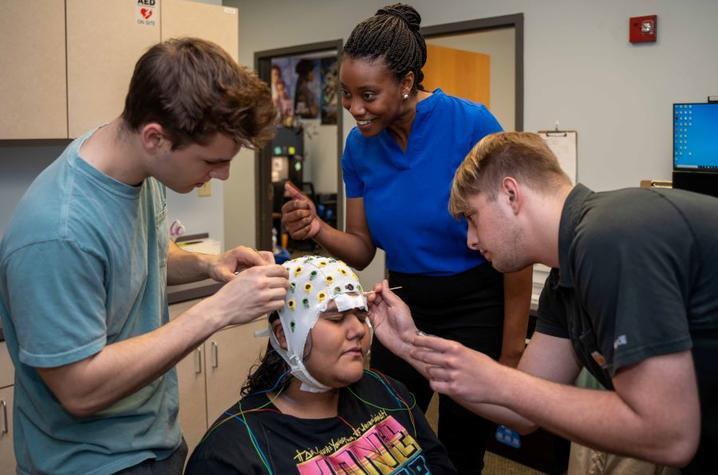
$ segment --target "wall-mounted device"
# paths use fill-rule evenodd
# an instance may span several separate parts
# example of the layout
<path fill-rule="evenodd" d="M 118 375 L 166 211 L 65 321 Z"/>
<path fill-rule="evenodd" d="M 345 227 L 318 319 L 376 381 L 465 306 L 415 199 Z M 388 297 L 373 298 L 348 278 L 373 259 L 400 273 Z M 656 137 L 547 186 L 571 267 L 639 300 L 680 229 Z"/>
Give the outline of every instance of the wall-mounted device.
<path fill-rule="evenodd" d="M 718 102 L 706 103 L 679 103 L 673 104 L 673 187 L 711 195 L 718 197 Z"/>
<path fill-rule="evenodd" d="M 634 43 L 655 42 L 657 38 L 657 15 L 648 15 L 650 16 L 631 17 L 629 20 L 629 42 Z"/>

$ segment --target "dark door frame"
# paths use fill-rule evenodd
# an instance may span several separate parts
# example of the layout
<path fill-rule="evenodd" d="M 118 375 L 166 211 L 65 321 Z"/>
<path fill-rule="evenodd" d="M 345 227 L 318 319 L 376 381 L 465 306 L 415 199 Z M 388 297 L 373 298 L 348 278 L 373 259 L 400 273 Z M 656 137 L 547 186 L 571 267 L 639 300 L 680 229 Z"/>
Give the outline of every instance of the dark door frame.
<path fill-rule="evenodd" d="M 510 27 L 514 27 L 515 37 L 515 122 L 514 126 L 516 131 L 523 131 L 523 123 L 524 84 L 523 63 L 523 44 L 524 40 L 523 25 L 524 21 L 522 13 L 508 15 L 430 26 L 421 28 L 422 35 L 427 39 L 464 33 L 473 33 L 484 30 L 500 29 Z"/>
<path fill-rule="evenodd" d="M 272 196 L 271 177 L 271 158 L 270 147 L 267 146 L 255 152 L 256 242 L 258 249 L 267 250 L 272 250 Z M 254 68 L 260 78 L 269 83 L 271 79 L 271 59 L 277 57 L 290 56 L 336 50 L 338 60 L 344 43 L 340 39 L 328 41 L 255 52 L 254 58 Z M 343 151 L 343 110 L 338 102 L 337 107 L 337 169 L 340 170 L 340 162 Z M 343 182 L 340 171 L 337 175 L 337 222 L 339 226 L 343 225 L 344 204 L 343 193 Z"/>

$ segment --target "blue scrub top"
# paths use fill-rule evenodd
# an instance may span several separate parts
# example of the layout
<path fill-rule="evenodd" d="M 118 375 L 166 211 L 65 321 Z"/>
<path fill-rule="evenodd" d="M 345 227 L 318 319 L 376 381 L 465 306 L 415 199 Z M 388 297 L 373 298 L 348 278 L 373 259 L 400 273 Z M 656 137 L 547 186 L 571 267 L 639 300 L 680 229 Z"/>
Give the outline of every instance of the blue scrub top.
<path fill-rule="evenodd" d="M 457 221 L 448 213 L 448 204 L 452 181 L 455 171 L 473 146 L 486 135 L 503 130 L 497 120 L 483 105 L 444 94 L 440 89 L 436 89 L 431 96 L 417 104 L 416 114 L 405 153 L 386 129 L 374 137 L 363 137 L 357 128 L 352 129 L 347 139 L 342 165 L 347 198 L 363 198 L 368 225 L 374 244 L 385 251 L 388 269 L 397 272 L 435 276 L 455 275 L 486 262 L 479 252 L 470 250 L 466 244 L 467 224 L 464 219 Z"/>

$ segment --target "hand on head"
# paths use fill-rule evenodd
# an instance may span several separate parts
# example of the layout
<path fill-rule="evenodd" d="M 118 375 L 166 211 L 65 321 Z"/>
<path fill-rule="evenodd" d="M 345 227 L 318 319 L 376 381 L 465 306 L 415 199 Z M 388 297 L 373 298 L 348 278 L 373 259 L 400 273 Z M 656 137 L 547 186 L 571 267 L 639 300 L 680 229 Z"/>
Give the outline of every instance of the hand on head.
<path fill-rule="evenodd" d="M 212 307 L 206 311 L 211 315 L 221 318 L 223 325 L 247 323 L 269 312 L 277 310 L 283 306 L 288 284 L 288 274 L 282 266 L 276 265 L 272 253 L 267 251 L 260 251 L 244 246 L 238 246 L 214 258 L 209 265 L 208 274 L 214 280 L 228 283 L 216 294 L 202 303 Z"/>
<path fill-rule="evenodd" d="M 209 277 L 220 282 L 227 282 L 233 279 L 237 273 L 254 266 L 269 265 L 275 264 L 273 253 L 266 251 L 260 251 L 244 246 L 238 246 L 220 255 L 213 261 L 209 267 L 208 272 Z"/>
<path fill-rule="evenodd" d="M 284 306 L 287 289 L 289 285 L 287 270 L 280 265 L 273 264 L 269 265 L 263 259 L 261 264 L 243 270 L 236 275 L 213 296 L 205 300 L 203 304 L 211 305 L 211 309 L 206 310 L 209 314 L 222 319 L 224 325 L 248 323 L 257 318 L 273 311 L 278 310 Z"/>
<path fill-rule="evenodd" d="M 282 222 L 292 238 L 298 240 L 310 239 L 316 236 L 320 232 L 321 222 L 317 214 L 315 206 L 311 199 L 304 194 L 294 185 L 289 180 L 285 184 L 285 192 L 284 196 L 291 199 L 283 205 L 281 210 L 282 216 Z"/>

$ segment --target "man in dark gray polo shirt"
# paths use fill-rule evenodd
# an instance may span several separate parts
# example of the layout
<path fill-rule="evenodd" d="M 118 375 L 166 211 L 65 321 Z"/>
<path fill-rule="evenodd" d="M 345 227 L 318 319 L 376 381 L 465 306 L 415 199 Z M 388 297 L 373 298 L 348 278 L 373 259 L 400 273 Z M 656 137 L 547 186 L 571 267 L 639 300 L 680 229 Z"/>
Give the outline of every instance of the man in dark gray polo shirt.
<path fill-rule="evenodd" d="M 455 175 L 450 205 L 452 213 L 469 219 L 467 244 L 487 257 L 498 271 L 512 272 L 538 262 L 554 267 L 541 296 L 537 329 L 516 370 L 501 366 L 484 355 L 447 340 L 415 333 L 407 307 L 383 285 L 378 287 L 372 310 L 377 337 L 431 379 L 432 387 L 482 415 L 527 433 L 539 425 L 581 444 L 666 465 L 685 466 L 684 473 L 718 473 L 718 213 L 718 199 L 678 190 L 627 189 L 597 194 L 582 185 L 572 186 L 543 140 L 537 134 L 510 132 L 485 137 L 470 153 Z M 595 391 L 570 386 L 583 365 L 611 391 Z"/>

